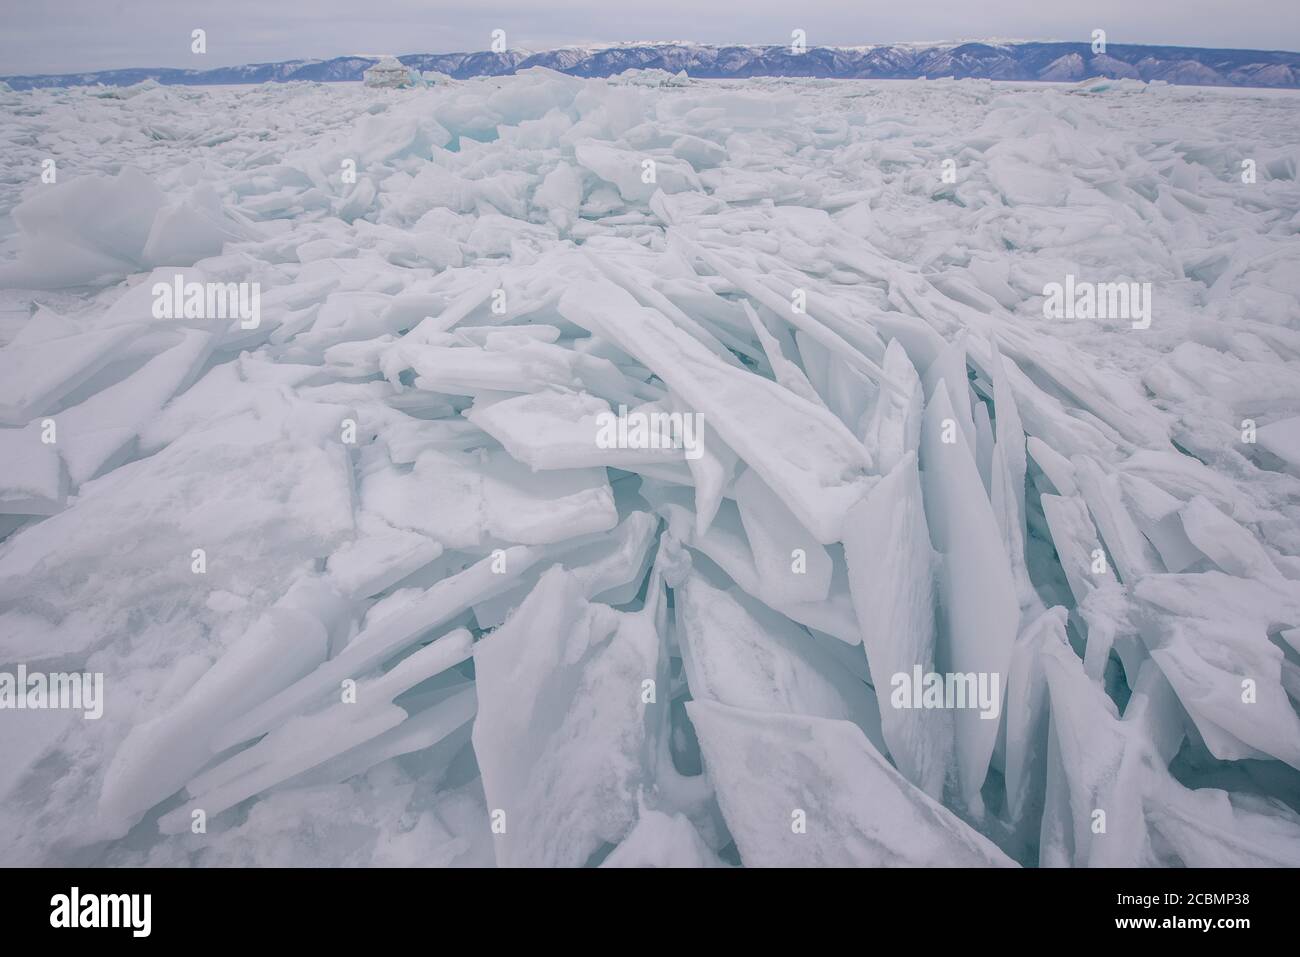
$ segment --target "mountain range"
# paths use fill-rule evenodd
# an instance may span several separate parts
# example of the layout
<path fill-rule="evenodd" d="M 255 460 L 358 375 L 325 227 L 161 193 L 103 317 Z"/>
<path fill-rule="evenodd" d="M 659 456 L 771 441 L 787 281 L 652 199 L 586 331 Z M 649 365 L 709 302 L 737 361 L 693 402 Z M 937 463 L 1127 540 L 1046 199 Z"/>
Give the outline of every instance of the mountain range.
<path fill-rule="evenodd" d="M 639 43 L 529 51 L 411 54 L 397 58 L 406 66 L 459 79 L 509 74 L 538 65 L 581 77 L 604 77 L 635 69 L 660 69 L 700 78 L 736 78 L 760 76 L 891 79 L 963 77 L 1029 81 L 1074 81 L 1100 76 L 1189 85 L 1300 88 L 1300 53 L 1124 44 L 1108 44 L 1105 53 L 1094 54 L 1090 43 L 976 41 L 938 44 L 897 44 L 851 47 L 811 47 L 797 54 L 788 46 L 729 45 L 723 46 L 682 43 Z M 370 56 L 347 56 L 328 59 L 303 59 L 200 70 L 172 68 L 134 68 L 71 74 L 0 77 L 15 89 L 92 85 L 125 86 L 152 79 L 162 84 L 208 85 L 300 81 L 320 82 L 357 81 L 379 58 Z"/>

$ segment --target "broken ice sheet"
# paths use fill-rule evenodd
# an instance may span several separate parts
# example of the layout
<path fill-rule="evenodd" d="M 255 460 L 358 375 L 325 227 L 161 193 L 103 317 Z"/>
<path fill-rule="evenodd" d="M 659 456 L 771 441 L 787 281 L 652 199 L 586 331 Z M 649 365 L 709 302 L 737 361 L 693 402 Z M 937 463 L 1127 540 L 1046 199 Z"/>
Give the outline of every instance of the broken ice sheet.
<path fill-rule="evenodd" d="M 644 681 L 667 684 L 654 618 L 657 597 L 641 612 L 626 615 L 584 600 L 575 577 L 559 568 L 548 571 L 503 626 L 475 647 L 475 661 L 480 706 L 474 729 L 474 748 L 482 769 L 487 803 L 501 827 L 496 859 L 499 865 L 580 866 L 605 845 L 617 845 L 635 823 L 639 790 L 649 784 L 663 712 L 647 707 L 639 691 Z"/>
<path fill-rule="evenodd" d="M 707 769 L 718 788 L 720 805 L 743 859 L 753 866 L 1012 866 L 1013 862 L 987 840 L 903 779 L 853 725 L 845 721 L 786 714 L 755 712 L 699 700 L 687 706 L 700 735 Z"/>
<path fill-rule="evenodd" d="M 103 672 L 108 700 L 101 720 L 43 710 L 0 711 L 0 864 L 1027 865 L 1296 863 L 1300 757 L 1300 498 L 1294 99 L 1271 94 L 1108 82 L 1077 86 L 746 78 L 721 84 L 653 70 L 589 80 L 533 68 L 514 76 L 434 82 L 385 65 L 395 88 L 355 84 L 1 91 L 0 136 L 16 171 L 57 160 L 58 182 L 0 181 L 0 674 L 18 666 Z M 1151 321 L 1043 318 L 1048 287 L 1078 282 L 1151 282 Z M 260 321 L 155 315 L 154 285 L 182 282 L 258 284 Z M 998 680 L 989 718 L 953 700 L 896 708 L 895 679 L 921 673 Z M 700 416 L 696 447 L 639 448 L 601 425 L 621 415 Z M 1259 156 L 1257 183 L 1239 179 L 1245 149 Z"/>

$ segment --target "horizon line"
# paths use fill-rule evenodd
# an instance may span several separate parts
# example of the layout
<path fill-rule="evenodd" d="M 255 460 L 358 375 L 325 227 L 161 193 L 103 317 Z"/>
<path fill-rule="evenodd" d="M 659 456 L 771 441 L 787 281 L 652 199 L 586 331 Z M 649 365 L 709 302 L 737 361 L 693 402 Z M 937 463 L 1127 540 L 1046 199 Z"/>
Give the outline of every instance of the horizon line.
<path fill-rule="evenodd" d="M 523 53 L 527 57 L 567 50 L 603 50 L 642 47 L 684 47 L 719 48 L 742 47 L 777 49 L 790 47 L 788 43 L 706 42 L 679 40 L 640 40 L 565 44 L 541 48 L 517 46 L 498 53 L 489 49 L 434 52 L 422 51 L 399 54 L 348 53 L 325 57 L 293 57 L 261 61 L 245 61 L 204 67 L 132 66 L 58 72 L 4 74 L 2 79 L 26 79 L 70 77 L 130 71 L 170 71 L 200 73 L 243 67 L 256 67 L 295 62 L 307 64 L 349 59 L 378 60 L 386 55 L 400 59 L 407 57 L 492 55 L 501 56 L 512 53 Z M 890 47 L 934 48 L 978 44 L 992 46 L 1027 44 L 1064 44 L 1091 47 L 1087 39 L 997 38 L 966 38 L 947 40 L 905 40 L 852 44 L 809 44 L 805 50 L 866 50 Z M 1300 51 L 1251 47 L 1190 46 L 1185 44 L 1151 42 L 1137 43 L 1108 41 L 1107 48 L 1144 47 L 1191 50 L 1300 55 Z"/>

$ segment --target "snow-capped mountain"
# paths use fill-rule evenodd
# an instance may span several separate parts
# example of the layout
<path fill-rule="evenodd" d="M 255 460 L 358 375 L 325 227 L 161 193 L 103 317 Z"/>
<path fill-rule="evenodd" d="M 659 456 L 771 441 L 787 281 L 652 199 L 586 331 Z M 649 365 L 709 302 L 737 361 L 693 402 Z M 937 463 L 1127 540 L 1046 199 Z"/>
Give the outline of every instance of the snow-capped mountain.
<path fill-rule="evenodd" d="M 681 42 L 569 47 L 539 52 L 527 51 L 415 54 L 398 57 L 403 64 L 424 71 L 436 71 L 457 78 L 510 74 L 537 65 L 581 77 L 611 76 L 632 69 L 656 68 L 703 78 L 771 76 L 884 79 L 970 77 L 1010 80 L 1070 81 L 1099 76 L 1152 80 L 1188 85 L 1300 88 L 1300 53 L 1120 44 L 1109 44 L 1104 54 L 1094 54 L 1088 43 L 991 41 L 935 44 L 898 44 L 850 47 L 811 47 L 797 54 L 788 46 L 700 45 Z M 122 87 L 151 78 L 163 84 L 211 85 L 295 81 L 360 81 L 365 70 L 377 62 L 377 57 L 349 56 L 328 59 L 293 60 L 204 70 L 135 68 L 63 75 L 10 76 L 3 79 L 16 89 L 103 84 Z"/>

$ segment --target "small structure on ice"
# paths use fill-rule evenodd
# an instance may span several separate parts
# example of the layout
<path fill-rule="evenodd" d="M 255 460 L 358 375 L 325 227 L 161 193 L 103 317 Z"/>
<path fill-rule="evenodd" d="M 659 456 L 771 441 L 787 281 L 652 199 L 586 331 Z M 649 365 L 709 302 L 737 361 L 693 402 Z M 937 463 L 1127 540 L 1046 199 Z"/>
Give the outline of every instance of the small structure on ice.
<path fill-rule="evenodd" d="M 394 57 L 385 55 L 377 64 L 363 72 L 363 81 L 365 86 L 370 87 L 400 88 L 412 86 L 414 81 L 411 76 L 411 72 Z"/>
<path fill-rule="evenodd" d="M 675 74 L 668 71 L 656 68 L 639 69 L 633 68 L 624 71 L 611 77 L 611 81 L 617 85 L 627 85 L 649 87 L 685 87 L 690 85 L 690 79 L 685 70 L 681 70 Z"/>

